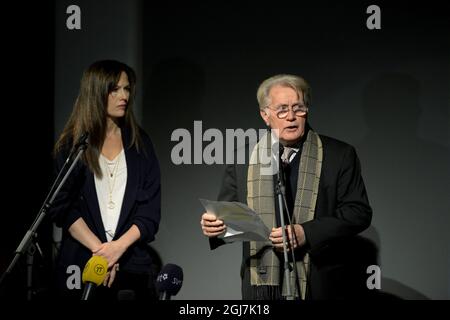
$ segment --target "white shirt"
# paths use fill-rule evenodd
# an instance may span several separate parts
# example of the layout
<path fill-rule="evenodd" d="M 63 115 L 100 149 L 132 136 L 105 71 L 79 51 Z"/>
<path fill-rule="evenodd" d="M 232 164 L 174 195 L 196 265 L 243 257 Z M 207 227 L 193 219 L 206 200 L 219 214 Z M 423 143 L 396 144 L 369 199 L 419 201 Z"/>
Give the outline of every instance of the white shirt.
<path fill-rule="evenodd" d="M 272 151 L 274 156 L 280 155 L 279 154 L 276 150 L 275 152 L 276 147 L 278 147 L 279 140 L 277 136 L 272 132 L 272 137 L 271 141 L 272 145 Z M 288 160 L 289 163 L 294 159 L 298 152 L 299 152 L 300 148 L 296 147 L 290 147 L 293 151 L 290 156 Z M 275 162 L 278 167 L 278 160 L 279 156 L 274 159 L 276 160 Z"/>
<path fill-rule="evenodd" d="M 299 151 L 301 149 L 299 148 L 290 147 L 292 151 L 291 155 L 289 157 L 288 161 L 289 163 L 292 162 L 292 161 L 295 157 Z"/>
<path fill-rule="evenodd" d="M 95 175 L 95 184 L 99 206 L 107 240 L 110 241 L 114 238 L 121 210 L 124 195 L 127 181 L 127 168 L 124 150 L 123 150 L 111 161 L 100 153 L 99 162 L 103 176 L 100 180 Z"/>

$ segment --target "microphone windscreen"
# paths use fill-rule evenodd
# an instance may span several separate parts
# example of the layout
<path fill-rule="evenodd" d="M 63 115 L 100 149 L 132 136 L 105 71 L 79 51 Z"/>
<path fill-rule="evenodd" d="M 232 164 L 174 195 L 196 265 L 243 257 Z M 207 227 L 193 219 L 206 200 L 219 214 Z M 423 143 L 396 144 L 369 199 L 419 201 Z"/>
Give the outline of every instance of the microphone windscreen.
<path fill-rule="evenodd" d="M 98 256 L 92 256 L 85 265 L 82 276 L 82 282 L 84 283 L 88 282 L 95 283 L 97 286 L 103 283 L 107 273 L 107 269 L 108 265 L 107 261 L 104 257 Z"/>
<path fill-rule="evenodd" d="M 177 265 L 173 264 L 166 264 L 162 269 L 158 275 L 156 281 L 156 287 L 159 293 L 164 292 L 169 295 L 173 296 L 178 293 L 182 285 L 183 279 L 183 273 L 182 268 Z"/>

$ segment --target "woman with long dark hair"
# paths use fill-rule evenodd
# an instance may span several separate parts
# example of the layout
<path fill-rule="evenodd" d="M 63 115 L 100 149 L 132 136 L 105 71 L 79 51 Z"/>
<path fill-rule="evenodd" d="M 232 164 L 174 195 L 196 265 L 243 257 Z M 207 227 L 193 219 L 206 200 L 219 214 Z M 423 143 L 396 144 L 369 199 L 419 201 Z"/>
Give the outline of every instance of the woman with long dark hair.
<path fill-rule="evenodd" d="M 75 265 L 82 270 L 89 259 L 94 255 L 102 256 L 108 261 L 108 274 L 104 282 L 105 286 L 97 291 L 96 297 L 115 297 L 119 290 L 128 289 L 135 290 L 137 298 L 152 295 L 148 290 L 152 261 L 148 245 L 155 237 L 160 221 L 160 169 L 150 138 L 138 125 L 133 113 L 132 106 L 135 93 L 136 79 L 135 72 L 126 64 L 111 60 L 97 61 L 85 71 L 81 80 L 80 90 L 71 115 L 55 146 L 56 168 L 59 171 L 71 150 L 82 135 L 88 131 L 88 147 L 56 199 L 52 214 L 58 225 L 63 228 L 63 237 L 57 264 L 57 285 L 62 292 L 70 296 L 79 297 L 82 291 L 72 285 L 68 268 Z"/>

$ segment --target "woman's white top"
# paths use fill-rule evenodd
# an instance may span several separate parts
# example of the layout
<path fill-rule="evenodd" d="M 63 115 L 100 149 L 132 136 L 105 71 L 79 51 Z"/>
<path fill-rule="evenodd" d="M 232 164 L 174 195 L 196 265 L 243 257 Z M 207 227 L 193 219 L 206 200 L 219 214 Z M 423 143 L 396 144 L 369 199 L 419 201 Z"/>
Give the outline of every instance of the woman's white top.
<path fill-rule="evenodd" d="M 107 240 L 110 241 L 114 238 L 119 218 L 123 200 L 127 181 L 127 167 L 125 154 L 123 149 L 112 161 L 100 154 L 99 161 L 100 167 L 103 175 L 101 179 L 95 176 L 95 184 L 99 206 Z"/>

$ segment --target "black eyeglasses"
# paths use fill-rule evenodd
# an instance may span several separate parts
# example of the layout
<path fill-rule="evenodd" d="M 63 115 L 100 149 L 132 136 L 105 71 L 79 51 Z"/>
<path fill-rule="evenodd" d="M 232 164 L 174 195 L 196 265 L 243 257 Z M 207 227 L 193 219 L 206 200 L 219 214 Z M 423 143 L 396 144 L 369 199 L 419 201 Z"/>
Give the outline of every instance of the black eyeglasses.
<path fill-rule="evenodd" d="M 269 106 L 265 107 L 268 108 L 275 112 L 278 118 L 282 119 L 286 118 L 289 112 L 290 108 L 288 105 L 281 105 L 274 108 L 273 108 Z M 305 116 L 308 112 L 308 107 L 302 104 L 295 104 L 291 106 L 292 110 L 296 117 L 297 116 Z"/>

